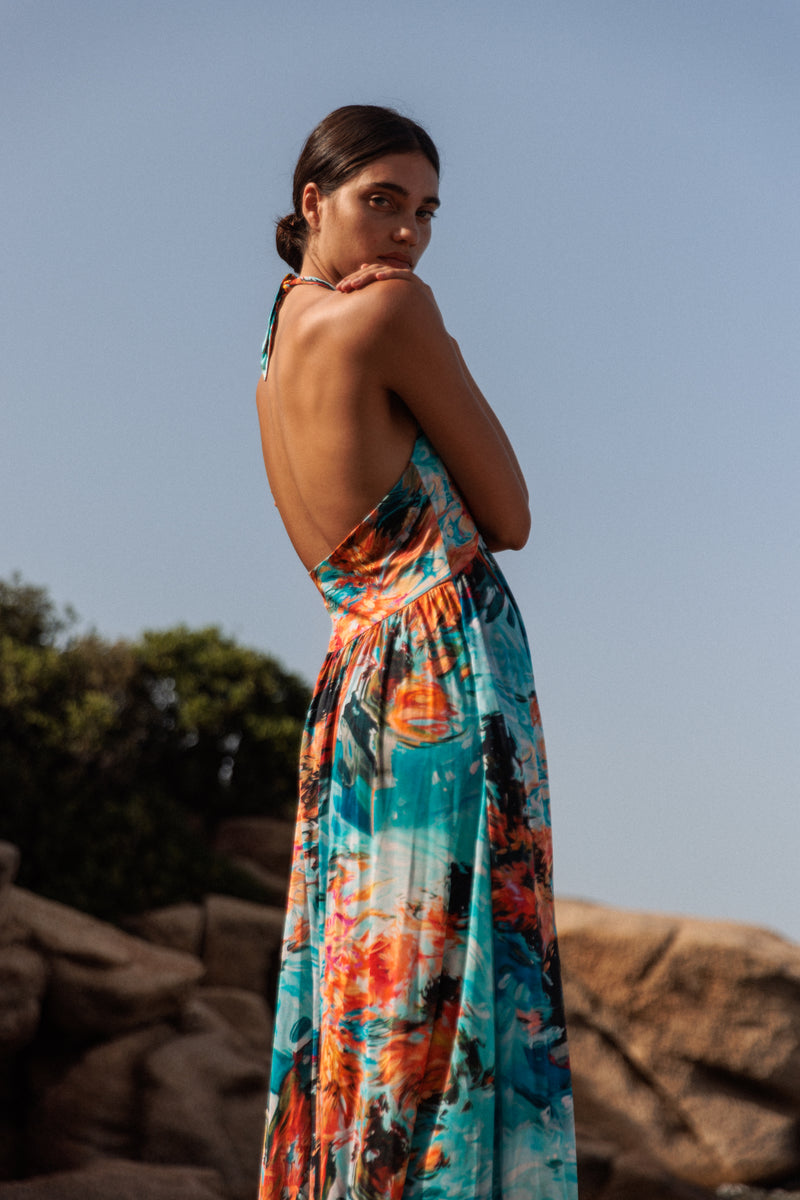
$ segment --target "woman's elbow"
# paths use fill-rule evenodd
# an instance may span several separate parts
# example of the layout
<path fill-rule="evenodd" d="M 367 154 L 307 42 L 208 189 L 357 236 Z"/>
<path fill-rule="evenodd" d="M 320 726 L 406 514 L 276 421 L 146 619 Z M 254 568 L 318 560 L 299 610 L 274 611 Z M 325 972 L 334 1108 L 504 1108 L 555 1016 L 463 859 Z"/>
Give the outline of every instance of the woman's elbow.
<path fill-rule="evenodd" d="M 530 532 L 531 524 L 530 517 L 525 524 L 513 538 L 509 539 L 508 549 L 517 550 L 522 550 L 528 541 Z"/>
<path fill-rule="evenodd" d="M 531 525 L 531 518 L 529 510 L 525 507 L 511 517 L 498 524 L 496 528 L 484 531 L 484 539 L 489 549 L 494 552 L 508 549 L 519 550 L 523 548 L 528 541 Z"/>
<path fill-rule="evenodd" d="M 530 514 L 527 513 L 524 521 L 519 523 L 517 527 L 512 531 L 510 531 L 505 548 L 515 550 L 521 550 L 526 544 L 528 540 L 530 532 L 531 524 Z"/>

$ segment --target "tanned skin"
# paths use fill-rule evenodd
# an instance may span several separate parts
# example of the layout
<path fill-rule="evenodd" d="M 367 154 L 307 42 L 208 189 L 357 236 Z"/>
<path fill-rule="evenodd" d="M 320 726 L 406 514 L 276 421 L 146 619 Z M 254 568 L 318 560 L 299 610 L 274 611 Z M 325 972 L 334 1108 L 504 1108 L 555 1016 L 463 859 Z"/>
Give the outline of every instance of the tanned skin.
<path fill-rule="evenodd" d="M 424 431 L 450 471 L 491 550 L 522 547 L 531 528 L 527 490 L 517 459 L 498 420 L 472 378 L 455 343 L 446 330 L 431 289 L 416 276 L 415 268 L 429 241 L 438 199 L 438 178 L 432 165 L 422 153 L 403 153 L 378 158 L 334 192 L 324 196 L 313 182 L 305 186 L 302 211 L 310 231 L 300 274 L 326 279 L 336 290 L 311 285 L 294 287 L 283 301 L 266 380 L 259 381 L 257 399 L 264 458 L 273 497 L 297 553 L 308 570 L 324 560 L 391 488 L 407 465 L 419 427 Z"/>

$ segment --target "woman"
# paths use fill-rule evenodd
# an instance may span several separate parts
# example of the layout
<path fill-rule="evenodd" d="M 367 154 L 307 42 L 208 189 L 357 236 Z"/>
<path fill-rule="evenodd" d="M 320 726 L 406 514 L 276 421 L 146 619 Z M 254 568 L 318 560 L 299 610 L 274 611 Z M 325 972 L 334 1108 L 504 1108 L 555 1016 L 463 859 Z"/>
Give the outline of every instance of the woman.
<path fill-rule="evenodd" d="M 350 105 L 331 114 L 310 134 L 294 174 L 294 212 L 278 223 L 277 246 L 294 273 L 281 284 L 267 334 L 257 399 L 269 485 L 291 541 L 331 611 L 334 633 L 311 703 L 301 755 L 300 802 L 279 988 L 260 1200 L 574 1200 L 576 1194 L 570 1082 L 552 905 L 549 806 L 544 750 L 527 644 L 520 616 L 491 552 L 524 545 L 530 522 L 525 482 L 506 434 L 472 379 L 426 285 L 415 275 L 438 206 L 439 156 L 427 132 L 390 109 Z"/>

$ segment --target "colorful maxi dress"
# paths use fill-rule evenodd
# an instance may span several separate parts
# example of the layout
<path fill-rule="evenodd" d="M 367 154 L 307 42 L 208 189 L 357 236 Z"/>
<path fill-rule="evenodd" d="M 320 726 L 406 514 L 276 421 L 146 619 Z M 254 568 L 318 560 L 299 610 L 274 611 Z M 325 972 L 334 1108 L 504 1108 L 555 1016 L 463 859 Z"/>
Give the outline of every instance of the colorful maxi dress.
<path fill-rule="evenodd" d="M 332 637 L 309 710 L 301 754 L 299 807 L 279 984 L 260 1200 L 575 1200 L 577 1193 L 571 1091 L 551 882 L 551 840 L 545 752 L 526 636 L 515 601 L 445 468 L 422 433 L 400 480 L 312 574 L 333 620 Z M 304 280 L 289 276 L 279 292 L 265 348 L 265 372 L 277 308 L 289 287 Z"/>

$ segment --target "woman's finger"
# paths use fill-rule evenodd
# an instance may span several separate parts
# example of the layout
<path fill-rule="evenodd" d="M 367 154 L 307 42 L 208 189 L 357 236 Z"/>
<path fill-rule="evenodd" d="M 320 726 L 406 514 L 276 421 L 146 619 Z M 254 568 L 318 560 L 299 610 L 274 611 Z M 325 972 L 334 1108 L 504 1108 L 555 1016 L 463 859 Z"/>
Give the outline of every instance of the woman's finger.
<path fill-rule="evenodd" d="M 397 278 L 409 280 L 414 278 L 412 270 L 405 268 L 398 268 L 379 263 L 362 264 L 360 269 L 343 278 L 337 285 L 337 290 L 345 292 L 356 290 L 376 281 Z"/>

